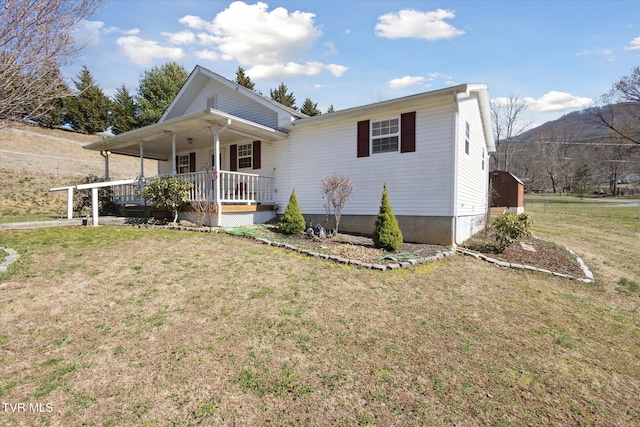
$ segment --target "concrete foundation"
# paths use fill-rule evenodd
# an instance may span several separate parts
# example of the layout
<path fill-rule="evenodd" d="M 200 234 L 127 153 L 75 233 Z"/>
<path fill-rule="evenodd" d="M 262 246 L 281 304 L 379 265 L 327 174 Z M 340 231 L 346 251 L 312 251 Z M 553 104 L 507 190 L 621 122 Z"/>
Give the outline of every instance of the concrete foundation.
<path fill-rule="evenodd" d="M 400 216 L 396 215 L 405 242 L 417 243 L 436 244 L 447 246 L 452 246 L 454 243 L 454 231 L 453 218 L 449 217 L 405 216 Z M 361 234 L 371 236 L 374 230 L 377 215 L 343 215 L 340 222 L 339 231 Z M 314 224 L 320 223 L 326 228 L 331 230 L 334 226 L 334 219 L 331 215 L 328 222 L 325 214 L 303 214 L 305 220 Z"/>

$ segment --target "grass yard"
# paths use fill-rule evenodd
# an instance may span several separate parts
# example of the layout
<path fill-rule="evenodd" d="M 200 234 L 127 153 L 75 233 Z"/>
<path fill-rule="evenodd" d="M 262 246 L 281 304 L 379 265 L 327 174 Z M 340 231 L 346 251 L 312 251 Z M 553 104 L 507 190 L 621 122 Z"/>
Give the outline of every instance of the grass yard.
<path fill-rule="evenodd" d="M 505 269 L 462 256 L 406 270 L 381 273 L 333 264 L 228 235 L 119 227 L 53 229 L 0 232 L 0 245 L 18 250 L 23 258 L 0 277 L 0 403 L 1 425 L 399 425 L 591 425 L 624 426 L 640 424 L 640 294 L 633 285 L 620 292 L 618 282 L 623 276 L 632 285 L 640 279 L 633 256 L 640 248 L 638 220 L 612 220 L 604 225 L 591 216 L 535 214 L 534 233 L 574 248 L 594 269 L 598 284 L 586 284 L 539 273 Z M 11 412 L 21 401 L 27 410 Z"/>

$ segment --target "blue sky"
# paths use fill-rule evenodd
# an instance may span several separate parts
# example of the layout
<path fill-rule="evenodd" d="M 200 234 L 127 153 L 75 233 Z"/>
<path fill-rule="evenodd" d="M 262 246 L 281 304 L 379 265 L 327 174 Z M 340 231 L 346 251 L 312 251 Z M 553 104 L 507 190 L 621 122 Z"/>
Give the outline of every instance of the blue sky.
<path fill-rule="evenodd" d="M 299 107 L 307 96 L 324 112 L 331 104 L 338 110 L 464 83 L 488 84 L 491 98 L 497 100 L 513 95 L 529 101 L 529 119 L 538 124 L 597 103 L 616 81 L 640 64 L 640 1 L 321 1 L 268 1 L 107 0 L 77 36 L 88 40 L 88 46 L 75 63 L 62 69 L 69 78 L 75 78 L 83 65 L 87 66 L 102 89 L 110 96 L 123 84 L 135 92 L 142 72 L 174 60 L 190 72 L 197 64 L 233 80 L 238 66 L 242 66 L 264 95 L 283 81 L 294 94 Z"/>

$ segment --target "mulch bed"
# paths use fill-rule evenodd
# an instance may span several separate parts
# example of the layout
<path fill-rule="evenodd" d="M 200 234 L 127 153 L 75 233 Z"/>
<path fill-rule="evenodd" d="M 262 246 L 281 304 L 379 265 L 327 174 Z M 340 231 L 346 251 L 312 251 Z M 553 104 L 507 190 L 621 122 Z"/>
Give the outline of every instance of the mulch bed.
<path fill-rule="evenodd" d="M 302 249 L 315 252 L 339 256 L 345 258 L 357 260 L 368 263 L 375 263 L 384 264 L 395 263 L 401 260 L 410 259 L 427 258 L 449 250 L 448 248 L 438 245 L 403 243 L 399 249 L 391 252 L 374 247 L 372 237 L 340 233 L 336 236 L 327 238 L 309 237 L 303 233 L 292 235 L 285 235 L 278 232 L 276 226 L 264 225 L 243 227 L 226 231 L 235 234 L 261 238 L 271 241 L 290 245 Z"/>
<path fill-rule="evenodd" d="M 504 252 L 500 253 L 495 249 L 494 245 L 495 241 L 490 233 L 480 232 L 466 242 L 463 247 L 479 252 L 498 260 L 511 263 L 527 265 L 580 278 L 585 278 L 584 272 L 573 254 L 572 254 L 565 248 L 554 243 L 533 237 L 524 238 L 521 242 L 534 248 L 535 252 L 524 249 L 520 242 L 515 242 L 508 246 Z"/>

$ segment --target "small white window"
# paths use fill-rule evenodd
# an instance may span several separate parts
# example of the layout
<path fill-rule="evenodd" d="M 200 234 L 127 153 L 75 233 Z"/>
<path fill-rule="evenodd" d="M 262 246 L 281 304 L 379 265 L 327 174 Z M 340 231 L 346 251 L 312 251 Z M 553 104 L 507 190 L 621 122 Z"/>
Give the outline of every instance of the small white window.
<path fill-rule="evenodd" d="M 182 174 L 183 173 L 189 173 L 190 171 L 190 156 L 188 155 L 180 155 L 178 158 L 178 173 Z"/>
<path fill-rule="evenodd" d="M 238 169 L 247 168 L 252 168 L 252 144 L 238 145 Z"/>
<path fill-rule="evenodd" d="M 397 152 L 399 144 L 399 119 L 394 119 L 379 121 L 371 123 L 371 133 L 372 153 Z"/>

